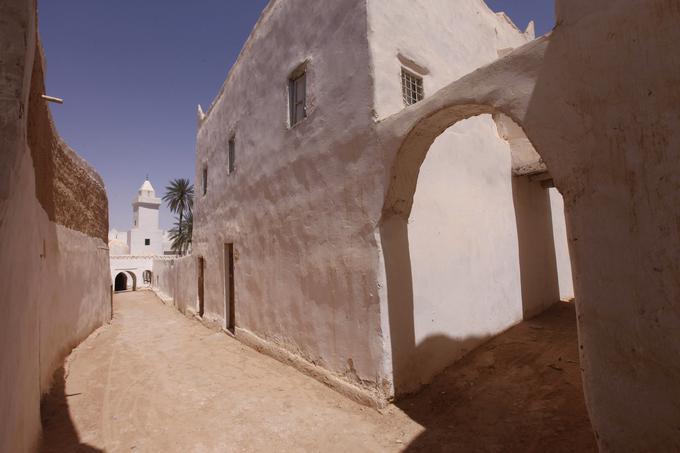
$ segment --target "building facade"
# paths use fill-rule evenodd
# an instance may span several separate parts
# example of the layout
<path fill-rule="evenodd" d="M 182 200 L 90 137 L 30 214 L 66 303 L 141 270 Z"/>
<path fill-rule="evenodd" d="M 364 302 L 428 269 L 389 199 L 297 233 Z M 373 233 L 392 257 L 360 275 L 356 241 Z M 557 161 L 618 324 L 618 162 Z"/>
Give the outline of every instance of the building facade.
<path fill-rule="evenodd" d="M 223 326 L 241 339 L 340 385 L 345 392 L 381 402 L 417 389 L 472 348 L 573 293 L 568 277 L 559 288 L 557 257 L 562 258 L 561 269 L 570 269 L 565 229 L 555 230 L 551 205 L 560 206 L 561 196 L 550 187 L 550 173 L 519 127 L 505 115 L 483 115 L 443 130 L 421 167 L 407 227 L 393 229 L 383 214 L 389 169 L 381 152 L 378 124 L 424 100 L 453 81 L 533 40 L 533 27 L 521 32 L 505 15 L 492 12 L 481 0 L 445 1 L 342 0 L 331 4 L 297 0 L 270 2 L 210 109 L 204 114 L 199 107 L 194 239 L 196 299 L 190 303 L 205 322 Z M 398 256 L 387 256 L 382 242 L 396 235 L 405 245 Z M 403 286 L 390 289 L 394 274 Z M 408 293 L 406 303 L 393 302 Z"/>

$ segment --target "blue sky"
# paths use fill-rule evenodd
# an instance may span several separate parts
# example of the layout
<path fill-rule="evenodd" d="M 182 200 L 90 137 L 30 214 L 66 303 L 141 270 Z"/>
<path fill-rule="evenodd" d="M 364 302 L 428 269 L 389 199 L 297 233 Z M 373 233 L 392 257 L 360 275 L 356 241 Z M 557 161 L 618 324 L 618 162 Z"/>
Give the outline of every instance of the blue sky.
<path fill-rule="evenodd" d="M 65 99 L 65 105 L 50 105 L 58 130 L 67 143 L 97 169 L 104 179 L 108 191 L 111 229 L 129 230 L 132 218 L 130 202 L 147 174 L 160 197 L 170 179 L 182 177 L 193 179 L 197 103 L 207 107 L 214 98 L 267 0 L 146 0 L 142 1 L 62 0 L 39 0 L 40 31 L 47 58 L 47 93 Z M 554 23 L 553 0 L 487 0 L 491 9 L 505 11 L 523 30 L 531 19 L 536 21 L 538 35 L 548 32 Z M 171 227 L 172 219 L 167 209 L 161 209 L 161 227 Z"/>

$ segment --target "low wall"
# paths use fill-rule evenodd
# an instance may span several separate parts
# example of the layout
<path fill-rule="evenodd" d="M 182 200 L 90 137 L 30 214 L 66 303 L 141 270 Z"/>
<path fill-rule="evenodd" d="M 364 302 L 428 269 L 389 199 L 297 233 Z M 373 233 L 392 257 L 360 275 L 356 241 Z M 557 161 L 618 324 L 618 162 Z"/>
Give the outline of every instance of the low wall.
<path fill-rule="evenodd" d="M 196 314 L 198 294 L 198 279 L 196 262 L 196 258 L 190 256 L 171 260 L 163 259 L 157 259 L 153 261 L 153 279 L 152 286 L 154 290 L 164 302 L 170 303 L 174 306 L 181 312 L 185 314 Z"/>
<path fill-rule="evenodd" d="M 283 363 L 293 367 L 330 387 L 349 398 L 363 405 L 374 407 L 385 407 L 385 399 L 329 371 L 323 367 L 309 361 L 291 352 L 275 342 L 265 339 L 246 329 L 236 327 L 234 337 L 244 344 Z M 153 263 L 153 281 L 152 288 L 156 294 L 164 303 L 174 306 L 177 310 L 186 315 L 192 317 L 197 314 L 198 300 L 198 284 L 197 257 L 188 256 L 177 259 L 156 259 Z M 200 322 L 211 328 L 223 327 L 223 319 L 206 313 Z"/>
<path fill-rule="evenodd" d="M 0 4 L 0 40 L 3 44 L 0 60 L 0 154 L 0 284 L 2 288 L 0 326 L 0 409 L 0 452 L 21 452 L 37 450 L 40 434 L 40 399 L 49 389 L 52 375 L 72 348 L 111 317 L 111 284 L 108 269 L 108 251 L 105 240 L 108 227 L 108 204 L 103 184 L 98 175 L 61 141 L 55 130 L 48 110 L 40 96 L 45 92 L 43 78 L 43 59 L 37 38 L 35 2 L 23 0 L 8 0 Z"/>

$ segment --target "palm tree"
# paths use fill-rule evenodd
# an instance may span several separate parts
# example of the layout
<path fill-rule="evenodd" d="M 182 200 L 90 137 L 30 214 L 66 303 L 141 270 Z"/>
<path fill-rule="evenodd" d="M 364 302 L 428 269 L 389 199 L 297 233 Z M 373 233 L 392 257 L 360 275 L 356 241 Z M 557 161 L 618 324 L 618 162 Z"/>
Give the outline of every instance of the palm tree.
<path fill-rule="evenodd" d="M 163 197 L 163 201 L 165 201 L 172 212 L 178 214 L 177 230 L 176 232 L 179 237 L 185 235 L 186 231 L 184 218 L 190 216 L 193 205 L 194 188 L 188 179 L 180 178 L 171 181 L 166 188 L 166 193 Z M 175 251 L 181 251 L 181 249 L 175 249 Z"/>
<path fill-rule="evenodd" d="M 188 210 L 183 222 L 181 222 L 177 219 L 173 228 L 169 230 L 172 249 L 179 255 L 183 255 L 187 253 L 191 250 L 193 225 L 193 215 L 191 210 Z"/>
<path fill-rule="evenodd" d="M 176 228 L 170 229 L 170 233 L 180 239 L 178 243 L 181 247 L 175 248 L 175 240 L 171 237 L 173 240 L 173 250 L 180 254 L 184 254 L 188 249 L 188 245 L 191 244 L 191 233 L 192 225 L 188 228 L 186 227 L 185 216 L 187 220 L 191 217 L 193 223 L 193 217 L 190 212 L 194 206 L 194 186 L 190 183 L 188 179 L 180 178 L 178 179 L 173 179 L 165 189 L 165 193 L 163 199 L 173 213 L 178 214 L 179 218 L 176 224 Z M 189 236 L 187 241 L 187 232 Z"/>

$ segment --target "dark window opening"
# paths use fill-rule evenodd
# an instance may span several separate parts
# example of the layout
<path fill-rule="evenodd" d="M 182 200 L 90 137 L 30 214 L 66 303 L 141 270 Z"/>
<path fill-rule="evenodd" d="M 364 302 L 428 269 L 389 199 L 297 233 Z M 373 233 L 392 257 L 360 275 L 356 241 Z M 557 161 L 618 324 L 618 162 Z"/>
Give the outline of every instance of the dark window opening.
<path fill-rule="evenodd" d="M 306 109 L 306 71 L 304 67 L 294 72 L 289 81 L 289 88 L 290 126 L 293 126 L 305 118 L 307 114 Z"/>
<path fill-rule="evenodd" d="M 208 171 L 207 167 L 203 167 L 202 178 L 202 191 L 203 195 L 206 195 L 207 191 L 208 177 Z"/>
<path fill-rule="evenodd" d="M 150 239 L 145 239 L 145 246 L 149 246 L 151 243 Z"/>
<path fill-rule="evenodd" d="M 232 174 L 234 172 L 235 168 L 235 136 L 232 136 L 230 140 L 229 139 L 228 150 L 228 174 Z"/>

